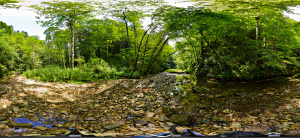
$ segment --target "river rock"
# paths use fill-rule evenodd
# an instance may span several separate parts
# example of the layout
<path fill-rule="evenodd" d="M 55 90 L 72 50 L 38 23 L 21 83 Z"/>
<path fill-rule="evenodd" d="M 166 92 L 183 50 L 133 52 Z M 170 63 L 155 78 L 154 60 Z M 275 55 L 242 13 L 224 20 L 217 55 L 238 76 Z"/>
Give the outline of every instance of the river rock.
<path fill-rule="evenodd" d="M 14 108 L 12 108 L 14 113 L 18 113 L 19 111 L 19 107 L 15 106 L 12 107 Z"/>
<path fill-rule="evenodd" d="M 42 130 L 43 131 L 49 129 L 47 127 L 37 126 L 36 125 L 35 129 Z"/>
<path fill-rule="evenodd" d="M 32 121 L 39 121 L 41 119 L 37 116 L 34 116 L 29 119 Z"/>
<path fill-rule="evenodd" d="M 97 137 L 113 137 L 122 136 L 125 134 L 119 133 L 109 133 L 105 132 L 107 133 L 94 133 L 93 135 Z"/>
<path fill-rule="evenodd" d="M 293 109 L 293 106 L 292 105 L 288 105 L 287 104 L 286 109 L 289 110 Z"/>
<path fill-rule="evenodd" d="M 225 119 L 220 117 L 214 116 L 213 115 L 212 121 L 217 122 L 225 122 L 227 120 Z"/>
<path fill-rule="evenodd" d="M 232 125 L 233 128 L 241 128 L 242 127 L 241 122 L 233 122 Z"/>
<path fill-rule="evenodd" d="M 171 116 L 170 120 L 175 123 L 181 125 L 191 125 L 192 123 L 192 117 L 188 115 L 182 114 L 175 114 Z"/>
<path fill-rule="evenodd" d="M 139 130 L 137 128 L 131 127 L 128 129 L 133 132 L 138 132 Z"/>
<path fill-rule="evenodd" d="M 93 117 L 87 117 L 83 119 L 86 121 L 93 121 L 97 120 Z"/>
<path fill-rule="evenodd" d="M 300 120 L 300 115 L 296 115 L 292 116 L 292 118 L 293 122 L 299 122 Z"/>
<path fill-rule="evenodd" d="M 171 122 L 166 122 L 166 126 L 167 125 L 171 127 L 175 126 L 177 124 L 175 124 Z"/>
<path fill-rule="evenodd" d="M 154 124 L 150 123 L 148 124 L 148 128 L 153 129 L 157 128 L 156 127 Z"/>
<path fill-rule="evenodd" d="M 164 106 L 162 109 L 162 111 L 167 117 L 171 117 L 172 115 L 176 114 L 176 113 L 175 109 L 168 106 Z"/>
<path fill-rule="evenodd" d="M 142 126 L 147 125 L 149 123 L 147 121 L 138 119 L 136 119 L 133 121 L 137 124 L 140 124 Z"/>
<path fill-rule="evenodd" d="M 75 126 L 75 122 L 68 122 L 63 125 L 64 128 L 69 128 L 67 129 L 74 127 Z"/>
<path fill-rule="evenodd" d="M 112 124 L 110 124 L 103 127 L 106 129 L 113 129 L 118 127 L 119 125 L 114 123 Z"/>
<path fill-rule="evenodd" d="M 7 119 L 7 117 L 0 115 L 0 121 L 3 121 Z"/>
<path fill-rule="evenodd" d="M 0 124 L 0 129 L 8 129 L 10 127 L 8 125 L 4 124 Z"/>
<path fill-rule="evenodd" d="M 67 110 L 61 110 L 60 113 L 62 114 L 66 114 L 67 112 Z"/>
<path fill-rule="evenodd" d="M 147 119 L 148 118 L 152 118 L 155 114 L 155 113 L 147 111 L 146 114 Z"/>
<path fill-rule="evenodd" d="M 27 107 L 28 103 L 26 102 L 19 102 L 15 105 L 18 106 L 20 108 L 22 108 Z"/>
<path fill-rule="evenodd" d="M 38 137 L 42 135 L 40 134 L 24 134 L 21 136 L 28 137 Z"/>
<path fill-rule="evenodd" d="M 26 127 L 26 128 L 34 126 L 30 123 L 15 123 L 14 126 L 17 127 Z"/>
<path fill-rule="evenodd" d="M 77 116 L 73 115 L 70 115 L 66 117 L 66 120 L 69 121 L 73 121 L 77 119 Z"/>

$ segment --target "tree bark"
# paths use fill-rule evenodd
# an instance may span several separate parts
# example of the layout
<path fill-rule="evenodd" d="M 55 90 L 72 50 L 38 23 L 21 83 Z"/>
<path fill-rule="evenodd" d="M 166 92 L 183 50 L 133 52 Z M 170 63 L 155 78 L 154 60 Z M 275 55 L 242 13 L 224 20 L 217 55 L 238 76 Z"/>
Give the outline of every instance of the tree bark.
<path fill-rule="evenodd" d="M 149 29 L 145 31 L 140 41 L 140 43 L 138 47 L 138 50 L 137 55 L 135 59 L 134 69 L 133 70 L 135 71 L 137 66 L 137 62 L 139 57 L 140 49 L 144 38 L 147 33 L 152 27 L 149 27 Z M 148 41 L 149 35 L 148 36 L 146 41 Z M 153 28 L 156 29 L 156 28 L 157 27 Z M 152 29 L 151 33 L 153 31 Z"/>
<path fill-rule="evenodd" d="M 129 70 L 131 73 L 131 67 L 132 69 L 131 65 L 132 67 L 131 60 L 131 56 L 130 43 L 129 35 L 128 24 L 126 20 L 125 10 L 124 12 L 123 10 L 124 19 L 123 19 L 125 23 L 126 27 L 127 35 L 128 46 L 129 54 Z"/>
<path fill-rule="evenodd" d="M 75 41 L 74 32 L 74 26 L 72 25 L 74 25 L 72 21 L 70 22 L 71 36 L 72 34 L 71 46 L 71 59 L 72 57 L 71 62 L 73 70 L 74 68 L 74 55 L 75 57 L 74 50 Z"/>
<path fill-rule="evenodd" d="M 256 21 L 256 42 L 258 42 L 259 32 L 259 27 L 258 29 L 259 25 L 259 22 L 258 24 L 259 17 L 255 17 Z"/>
<path fill-rule="evenodd" d="M 165 40 L 157 54 L 155 56 L 151 63 L 149 65 L 147 69 L 144 74 L 144 75 L 149 71 L 157 57 L 159 56 L 163 49 L 165 45 L 168 41 L 170 39 L 168 36 L 166 40 Z"/>

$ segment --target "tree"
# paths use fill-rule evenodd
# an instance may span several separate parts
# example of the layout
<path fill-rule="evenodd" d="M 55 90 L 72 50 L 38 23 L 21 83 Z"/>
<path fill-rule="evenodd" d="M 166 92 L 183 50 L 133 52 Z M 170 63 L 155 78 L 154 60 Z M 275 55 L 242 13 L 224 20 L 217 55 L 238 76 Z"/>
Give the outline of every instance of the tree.
<path fill-rule="evenodd" d="M 11 8 L 18 8 L 21 6 L 17 5 L 14 4 L 19 2 L 19 0 L 0 0 L 0 7 Z"/>
<path fill-rule="evenodd" d="M 61 27 L 69 27 L 69 28 L 71 32 L 71 60 L 72 68 L 74 68 L 74 58 L 75 54 L 74 50 L 75 42 L 74 29 L 75 23 L 77 23 L 84 20 L 94 16 L 93 13 L 94 10 L 92 4 L 86 1 L 82 2 L 61 1 L 52 1 L 50 2 L 42 2 L 42 6 L 35 5 L 30 7 L 35 8 L 37 14 L 44 17 L 47 20 L 40 20 L 39 23 L 44 27 L 54 27 L 52 26 Z M 36 18 L 40 19 L 39 17 Z"/>

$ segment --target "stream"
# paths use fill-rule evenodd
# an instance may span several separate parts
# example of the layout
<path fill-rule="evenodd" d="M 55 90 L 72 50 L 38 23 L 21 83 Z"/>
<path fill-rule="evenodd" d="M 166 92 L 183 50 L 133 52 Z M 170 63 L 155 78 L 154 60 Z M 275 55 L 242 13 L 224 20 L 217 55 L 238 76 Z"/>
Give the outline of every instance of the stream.
<path fill-rule="evenodd" d="M 221 81 L 210 79 L 205 79 L 199 80 L 194 75 L 164 73 L 146 76 L 140 79 L 123 79 L 76 84 L 58 83 L 54 82 L 48 83 L 40 82 L 19 76 L 0 80 L 0 136 L 64 136 L 72 134 L 78 134 L 90 136 L 108 137 L 148 135 L 164 133 L 169 131 L 172 127 L 176 126 L 174 133 L 181 133 L 181 130 L 188 128 L 197 131 L 206 135 L 213 135 L 231 131 L 244 131 L 259 132 L 265 134 L 271 132 L 277 132 L 286 135 L 300 135 L 300 80 L 287 77 L 281 77 L 267 80 L 252 82 L 235 82 Z"/>

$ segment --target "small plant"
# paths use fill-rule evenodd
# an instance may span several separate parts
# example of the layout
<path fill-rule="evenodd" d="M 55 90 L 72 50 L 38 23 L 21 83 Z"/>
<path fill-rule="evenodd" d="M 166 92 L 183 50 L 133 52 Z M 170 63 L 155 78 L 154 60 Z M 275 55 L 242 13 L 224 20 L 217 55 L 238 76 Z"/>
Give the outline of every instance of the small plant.
<path fill-rule="evenodd" d="M 90 102 L 89 102 L 88 106 L 91 110 L 93 108 L 93 104 Z"/>

